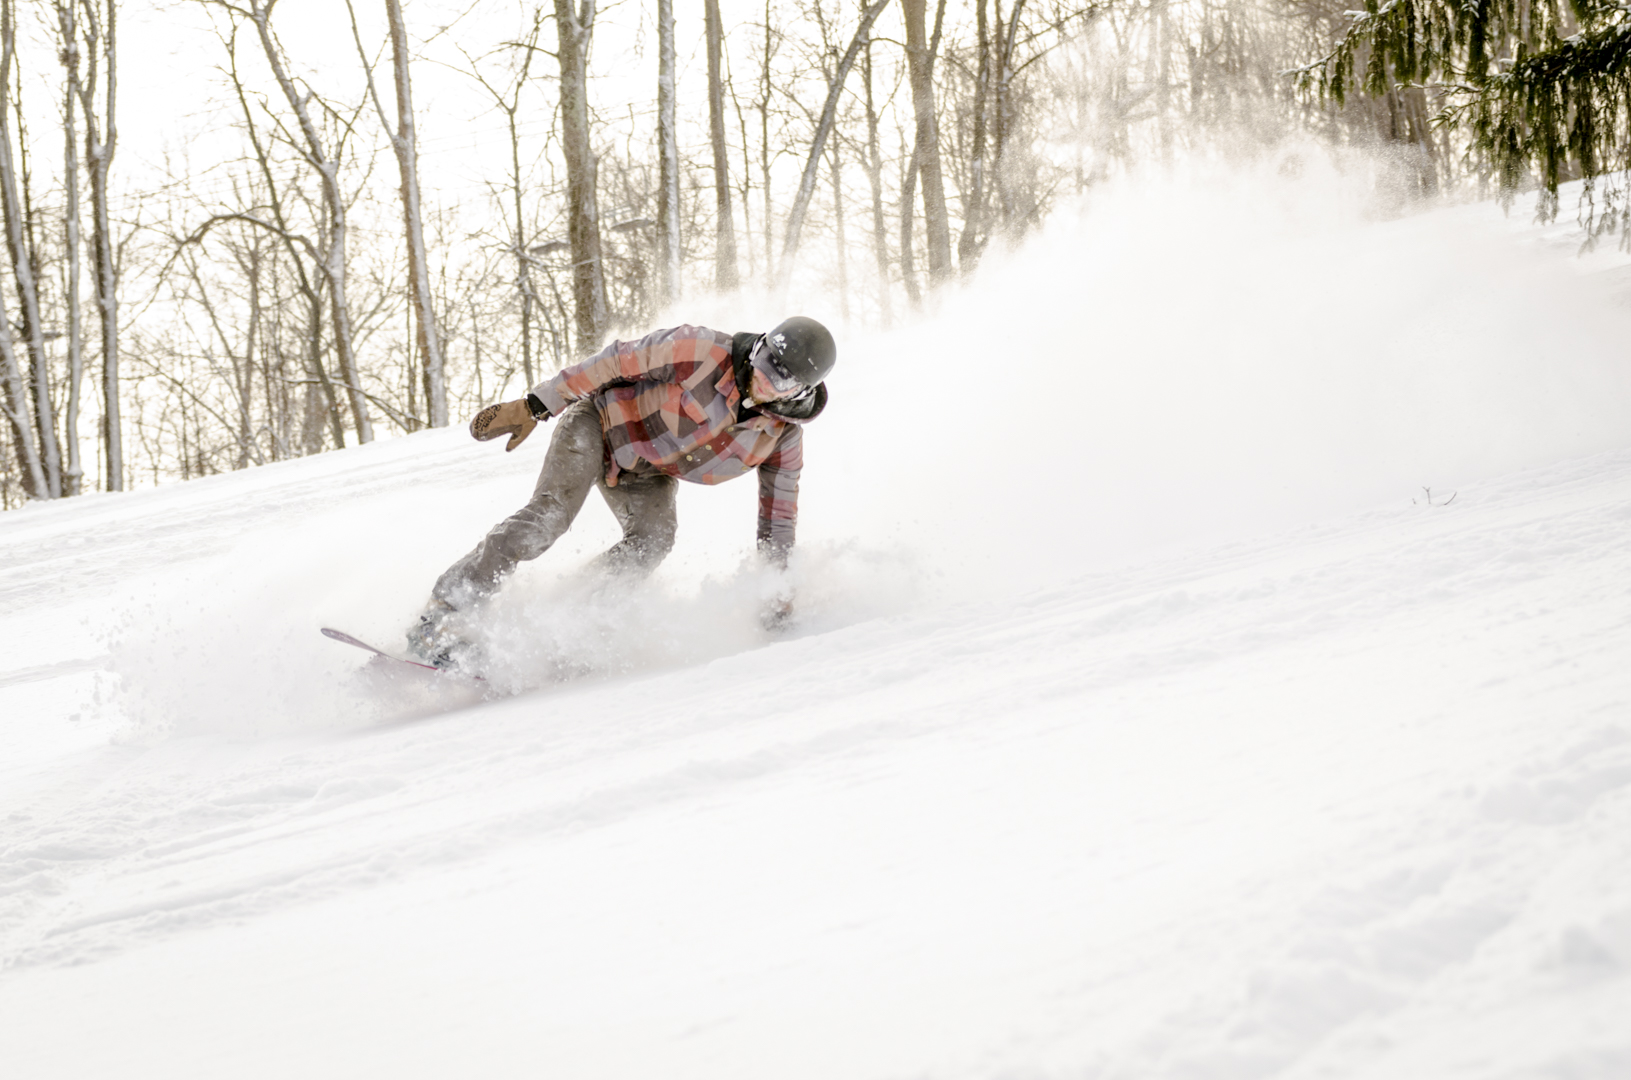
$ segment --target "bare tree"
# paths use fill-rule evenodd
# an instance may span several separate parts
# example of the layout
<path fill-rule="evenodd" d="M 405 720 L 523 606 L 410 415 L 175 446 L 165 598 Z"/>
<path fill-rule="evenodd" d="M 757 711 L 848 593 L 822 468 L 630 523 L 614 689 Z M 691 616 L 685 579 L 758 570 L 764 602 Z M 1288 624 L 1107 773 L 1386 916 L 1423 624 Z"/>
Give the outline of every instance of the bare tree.
<path fill-rule="evenodd" d="M 873 0 L 863 11 L 855 34 L 829 81 L 827 96 L 814 131 L 809 152 L 794 203 L 787 220 L 782 260 L 784 282 L 790 273 L 827 140 L 832 130 L 840 97 L 849 72 L 869 40 L 871 26 L 887 5 L 889 0 Z"/>
<path fill-rule="evenodd" d="M 287 70 L 282 51 L 271 28 L 271 14 L 277 0 L 249 0 L 247 9 L 215 0 L 235 14 L 246 16 L 252 23 L 268 63 L 290 109 L 295 115 L 303 139 L 305 158 L 320 177 L 328 234 L 322 270 L 327 282 L 333 336 L 360 443 L 372 442 L 373 434 L 368 398 L 362 387 L 355 352 L 351 314 L 348 305 L 346 271 L 347 207 L 340 183 L 340 154 L 344 139 L 338 137 L 331 149 L 312 117 L 311 102 L 317 100 L 312 92 L 302 94 Z"/>
<path fill-rule="evenodd" d="M 900 243 L 900 269 L 902 281 L 907 293 L 910 304 L 915 308 L 921 303 L 921 294 L 916 276 L 914 238 L 915 211 L 914 207 L 919 168 L 917 148 L 915 140 L 912 151 L 904 163 L 900 190 L 899 213 Z"/>
<path fill-rule="evenodd" d="M 45 348 L 39 296 L 33 269 L 35 262 L 25 233 L 23 197 L 19 188 L 12 148 L 13 138 L 9 94 L 12 85 L 16 40 L 15 12 L 11 0 L 0 0 L 0 202 L 3 206 L 7 242 L 22 321 L 21 328 L 30 359 L 29 368 L 36 428 L 46 487 L 36 497 L 58 498 L 63 494 L 61 454 L 50 387 L 50 368 Z"/>
<path fill-rule="evenodd" d="M 519 119 L 522 91 L 529 81 L 531 64 L 538 51 L 537 42 L 542 22 L 542 11 L 536 11 L 526 37 L 510 45 L 522 58 L 509 82 L 502 90 L 489 81 L 474 58 L 465 52 L 467 71 L 487 92 L 505 115 L 510 154 L 510 173 L 507 179 L 507 212 L 511 215 L 508 246 L 516 261 L 513 281 L 520 307 L 521 323 L 522 369 L 528 388 L 536 383 L 533 350 L 533 329 L 536 312 L 549 322 L 548 307 L 537 294 L 532 281 L 532 268 L 536 260 L 529 248 L 530 236 L 524 206 L 525 183 L 521 163 Z M 551 325 L 551 338 L 556 337 Z"/>
<path fill-rule="evenodd" d="M 1001 0 L 991 0 L 992 22 L 983 113 L 991 163 L 987 176 L 993 183 L 996 207 L 995 229 L 1013 236 L 1039 220 L 1051 185 L 1024 142 L 1027 109 L 1037 105 L 1022 78 L 1101 15 L 1119 10 L 1099 0 L 1058 0 L 1045 6 L 1027 6 L 1027 0 L 1015 0 L 1005 19 Z M 1123 157 L 1130 155 L 1132 124 L 1155 118 L 1157 112 L 1172 108 L 1175 95 L 1160 92 L 1161 81 L 1171 78 L 1165 52 L 1178 48 L 1162 28 L 1169 20 L 1169 8 L 1159 3 L 1155 7 L 1123 11 L 1125 23 L 1110 22 L 1117 62 L 1109 65 L 1111 100 L 1105 101 L 1110 122 L 1096 140 Z M 1134 70 L 1135 40 L 1140 33 L 1161 40 L 1161 49 L 1147 60 L 1149 71 Z M 1170 146 L 1174 127 L 1157 124 L 1154 151 L 1164 155 Z M 981 229 L 992 228 L 983 206 L 978 211 Z M 1193 99 L 1203 88 L 1192 86 L 1189 94 L 1175 96 Z M 1061 87 L 1054 86 L 1048 96 L 1057 96 Z M 1064 73 L 1054 72 L 1052 80 L 1060 80 Z"/>
<path fill-rule="evenodd" d="M 449 421 L 444 362 L 435 312 L 431 300 L 430 276 L 422 220 L 417 147 L 409 72 L 409 49 L 400 0 L 386 0 L 393 55 L 393 70 L 397 104 L 397 128 L 391 135 L 391 143 L 399 164 L 404 222 L 408 249 L 412 305 L 417 329 L 418 347 L 422 358 L 430 426 L 445 427 Z M 369 85 L 372 94 L 373 82 L 370 74 Z"/>
<path fill-rule="evenodd" d="M 734 225 L 732 214 L 728 154 L 725 131 L 724 89 L 721 73 L 721 59 L 723 32 L 718 0 L 705 0 L 706 45 L 708 72 L 708 103 L 715 192 L 715 288 L 722 291 L 734 290 L 739 283 Z"/>
<path fill-rule="evenodd" d="M 974 86 L 972 145 L 970 151 L 970 184 L 964 202 L 964 226 L 958 242 L 958 262 L 965 272 L 972 268 L 978 256 L 985 201 L 984 172 L 987 135 L 987 104 L 989 100 L 990 64 L 991 47 L 988 14 L 988 0 L 975 0 L 976 26 L 976 74 Z"/>
<path fill-rule="evenodd" d="M 740 175 L 740 184 L 737 190 L 741 198 L 743 221 L 743 234 L 747 239 L 748 275 L 757 276 L 757 244 L 753 243 L 752 204 L 753 168 L 752 144 L 747 119 L 747 113 L 736 90 L 734 80 L 730 76 L 727 56 L 725 85 L 728 87 L 741 138 L 742 169 Z M 735 248 L 734 226 L 731 241 Z"/>
<path fill-rule="evenodd" d="M 882 162 L 878 134 L 878 114 L 875 99 L 870 35 L 863 52 L 863 74 L 867 130 L 867 151 L 866 162 L 873 209 L 873 245 L 878 274 L 881 322 L 887 327 L 892 321 L 889 284 L 890 280 L 888 242 L 883 205 Z"/>
<path fill-rule="evenodd" d="M 675 26 L 671 0 L 658 0 L 659 55 L 658 104 L 658 127 L 659 185 L 657 203 L 657 221 L 658 303 L 663 304 L 677 299 L 680 293 L 681 248 L 679 190 L 679 163 L 677 139 Z"/>
<path fill-rule="evenodd" d="M 13 441 L 24 491 L 31 498 L 48 498 L 50 490 L 38 451 L 31 419 L 30 398 L 18 360 L 3 299 L 0 293 L 0 376 L 4 379 L 7 403 L 2 407 L 13 435 Z"/>
<path fill-rule="evenodd" d="M 557 55 L 560 72 L 560 103 L 563 148 L 567 172 L 568 238 L 571 250 L 576 331 L 579 352 L 596 348 L 605 334 L 608 319 L 596 185 L 597 166 L 592 147 L 588 103 L 587 66 L 596 9 L 595 0 L 582 0 L 580 7 L 574 9 L 573 0 L 554 0 L 559 45 Z"/>
<path fill-rule="evenodd" d="M 118 293 L 119 271 L 112 224 L 110 184 L 111 164 L 117 142 L 116 117 L 117 63 L 116 0 L 106 0 L 103 6 L 92 0 L 81 0 L 85 23 L 83 32 L 85 68 L 84 80 L 75 82 L 85 124 L 85 157 L 91 182 L 93 271 L 95 278 L 100 326 L 103 404 L 102 431 L 106 471 L 105 488 L 110 491 L 123 491 L 126 466 L 123 448 L 120 376 L 119 309 Z M 101 113 L 97 107 L 99 61 L 104 58 L 101 92 Z"/>
<path fill-rule="evenodd" d="M 998 196 L 1002 228 L 1012 231 L 1018 217 L 1013 180 L 1009 167 L 1009 139 L 1014 123 L 1013 103 L 1014 57 L 1018 33 L 1026 0 L 1014 0 L 1005 30 L 1000 0 L 994 0 L 996 69 L 992 120 L 994 129 L 993 170 Z"/>
<path fill-rule="evenodd" d="M 769 119 L 772 96 L 772 65 L 776 50 L 776 40 L 773 30 L 773 0 L 765 0 L 763 28 L 764 35 L 760 68 L 760 94 L 755 104 L 760 116 L 760 167 L 763 203 L 762 228 L 765 265 L 763 274 L 766 280 L 773 279 L 776 271 L 773 235 L 773 221 L 774 211 L 771 180 L 771 167 L 772 159 L 769 134 Z"/>
<path fill-rule="evenodd" d="M 232 36 L 224 41 L 229 57 L 229 75 L 258 171 L 264 184 L 269 230 L 277 236 L 294 270 L 296 286 L 305 306 L 304 328 L 302 334 L 303 352 L 309 380 L 321 394 L 322 412 L 335 447 L 345 445 L 338 395 L 323 360 L 325 315 L 324 284 L 321 259 L 314 246 L 295 233 L 286 205 L 286 200 L 273 169 L 269 146 L 259 135 L 249 95 L 237 67 L 237 41 L 235 28 Z M 321 449 L 316 440 L 322 426 L 307 424 L 301 442 L 309 452 Z M 315 273 L 308 272 L 304 256 L 311 258 Z M 309 395 L 307 420 L 314 419 Z"/>
<path fill-rule="evenodd" d="M 916 146 L 914 157 L 922 187 L 930 278 L 935 284 L 945 280 L 952 271 L 949 222 L 940 159 L 938 122 L 933 89 L 933 68 L 944 19 L 945 0 L 938 1 L 932 40 L 925 25 L 927 0 L 901 0 L 906 26 L 906 48 L 916 123 Z"/>
<path fill-rule="evenodd" d="M 418 167 L 417 137 L 412 105 L 407 34 L 399 0 L 385 0 L 393 58 L 393 72 L 397 111 L 395 131 L 379 97 L 373 75 L 373 65 L 363 45 L 353 3 L 346 0 L 354 41 L 365 72 L 369 95 L 375 106 L 398 163 L 400 179 L 399 196 L 402 209 L 409 268 L 409 305 L 415 326 L 415 340 L 420 361 L 429 421 L 431 427 L 444 427 L 449 422 L 442 340 L 432 300 L 427 252 L 424 235 Z M 415 411 L 410 397 L 409 412 Z"/>
<path fill-rule="evenodd" d="M 830 150 L 830 176 L 832 189 L 837 280 L 841 316 L 847 321 L 850 315 L 849 303 L 850 295 L 843 198 L 841 143 L 839 139 L 833 139 Z"/>
<path fill-rule="evenodd" d="M 67 70 L 63 102 L 64 148 L 63 164 L 65 277 L 66 309 L 65 315 L 69 373 L 68 397 L 63 426 L 68 458 L 64 479 L 64 494 L 77 495 L 83 491 L 83 470 L 78 431 L 83 371 L 83 345 L 81 335 L 79 153 L 76 115 L 79 47 L 75 6 L 72 0 L 58 0 L 56 6 L 60 44 L 59 60 Z"/>

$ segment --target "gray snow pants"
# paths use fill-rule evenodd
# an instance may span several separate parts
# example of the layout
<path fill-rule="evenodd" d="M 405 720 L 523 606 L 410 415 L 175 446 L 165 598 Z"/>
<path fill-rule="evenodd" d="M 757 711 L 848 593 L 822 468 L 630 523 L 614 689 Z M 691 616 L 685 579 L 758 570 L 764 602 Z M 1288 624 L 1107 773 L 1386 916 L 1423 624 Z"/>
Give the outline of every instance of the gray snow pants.
<path fill-rule="evenodd" d="M 591 487 L 597 487 L 623 530 L 623 539 L 600 556 L 594 565 L 603 571 L 649 573 L 669 554 L 676 534 L 676 479 L 654 470 L 623 472 L 615 488 L 605 485 L 604 440 L 598 411 L 587 400 L 570 404 L 553 423 L 553 436 L 533 495 L 525 506 L 493 528 L 473 550 L 444 572 L 433 588 L 433 595 L 458 609 L 494 593 L 519 562 L 539 557 L 564 535 L 581 509 Z"/>

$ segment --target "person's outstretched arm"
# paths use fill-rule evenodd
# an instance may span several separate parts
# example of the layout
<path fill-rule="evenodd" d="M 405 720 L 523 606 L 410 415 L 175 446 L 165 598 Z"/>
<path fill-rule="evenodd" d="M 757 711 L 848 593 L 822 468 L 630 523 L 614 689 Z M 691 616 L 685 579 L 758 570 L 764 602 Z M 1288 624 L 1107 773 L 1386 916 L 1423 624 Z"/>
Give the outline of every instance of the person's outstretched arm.
<path fill-rule="evenodd" d="M 731 337 L 705 328 L 682 326 L 656 331 L 635 342 L 614 341 L 593 356 L 536 385 L 524 398 L 485 407 L 470 423 L 472 437 L 484 441 L 508 435 L 505 451 L 514 451 L 538 424 L 563 412 L 569 403 L 591 395 L 609 386 L 644 381 L 684 381 L 705 365 L 729 364 Z"/>
<path fill-rule="evenodd" d="M 531 392 L 551 414 L 559 414 L 568 403 L 594 394 L 611 385 L 643 381 L 666 382 L 683 382 L 703 366 L 729 362 L 731 340 L 729 335 L 698 327 L 683 325 L 675 328 L 658 330 L 634 342 L 613 341 L 596 354 L 533 387 Z"/>

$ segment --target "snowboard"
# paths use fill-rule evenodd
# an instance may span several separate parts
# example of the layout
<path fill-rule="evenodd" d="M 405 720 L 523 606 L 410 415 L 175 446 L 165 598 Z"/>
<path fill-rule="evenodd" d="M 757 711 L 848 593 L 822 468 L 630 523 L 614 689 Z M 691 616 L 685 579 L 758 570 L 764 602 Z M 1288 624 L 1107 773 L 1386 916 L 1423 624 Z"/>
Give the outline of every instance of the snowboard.
<path fill-rule="evenodd" d="M 454 675 L 483 681 L 480 676 L 471 675 L 440 668 L 433 665 L 387 653 L 351 635 L 335 629 L 325 627 L 320 629 L 322 634 L 329 638 L 364 650 L 383 660 L 441 675 Z"/>

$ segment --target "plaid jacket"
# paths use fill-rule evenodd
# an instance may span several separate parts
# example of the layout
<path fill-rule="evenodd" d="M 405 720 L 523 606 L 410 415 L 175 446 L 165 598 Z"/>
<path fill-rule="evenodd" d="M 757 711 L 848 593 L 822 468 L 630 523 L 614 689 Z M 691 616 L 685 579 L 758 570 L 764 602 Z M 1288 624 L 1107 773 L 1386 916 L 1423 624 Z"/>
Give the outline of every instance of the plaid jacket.
<path fill-rule="evenodd" d="M 733 348 L 741 364 L 755 335 L 734 335 L 686 325 L 654 332 L 635 342 L 614 341 L 593 356 L 540 383 L 531 391 L 556 415 L 570 402 L 589 398 L 599 410 L 607 453 L 606 483 L 615 487 L 620 473 L 648 465 L 681 480 L 716 485 L 757 467 L 759 480 L 758 542 L 781 552 L 793 546 L 802 455 L 802 434 L 798 421 L 743 408 L 733 361 Z"/>

